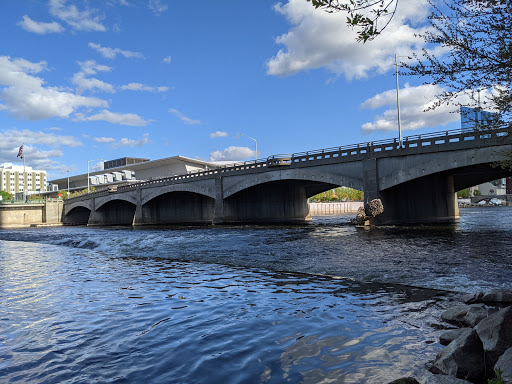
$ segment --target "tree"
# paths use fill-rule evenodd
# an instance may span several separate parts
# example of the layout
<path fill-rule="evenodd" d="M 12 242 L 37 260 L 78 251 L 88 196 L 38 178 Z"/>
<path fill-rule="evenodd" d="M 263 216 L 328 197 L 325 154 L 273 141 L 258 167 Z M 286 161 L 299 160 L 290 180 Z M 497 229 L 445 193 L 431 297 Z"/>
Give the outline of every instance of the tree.
<path fill-rule="evenodd" d="M 8 201 L 12 198 L 11 197 L 10 193 L 9 193 L 5 191 L 0 191 L 0 196 L 2 197 L 3 201 Z"/>
<path fill-rule="evenodd" d="M 426 83 L 444 86 L 447 90 L 439 96 L 433 108 L 445 103 L 459 105 L 487 107 L 497 112 L 493 121 L 486 121 L 486 126 L 490 124 L 494 127 L 510 125 L 512 109 L 512 0 L 427 0 L 433 9 L 429 19 L 432 28 L 422 36 L 429 45 L 421 55 L 416 55 L 416 64 L 405 62 L 401 65 L 408 70 L 402 74 L 427 77 Z M 314 7 L 330 12 L 347 12 L 347 25 L 359 29 L 358 40 L 364 42 L 376 38 L 386 27 L 395 14 L 398 6 L 398 0 L 308 0 Z M 442 47 L 441 55 L 437 56 L 427 49 L 436 47 Z M 486 95 L 480 101 L 480 90 Z"/>
<path fill-rule="evenodd" d="M 398 0 L 306 0 L 318 9 L 322 9 L 330 13 L 337 12 L 343 12 L 347 13 L 347 25 L 357 28 L 358 41 L 366 42 L 373 39 L 385 29 L 395 14 L 398 4 Z"/>
<path fill-rule="evenodd" d="M 431 46 L 441 46 L 445 53 L 438 57 L 425 48 L 421 57 L 415 55 L 417 60 L 415 64 L 402 63 L 410 75 L 427 77 L 427 83 L 441 85 L 447 90 L 439 96 L 432 108 L 447 103 L 463 106 L 483 105 L 495 111 L 493 121 L 487 121 L 485 126 L 498 127 L 510 127 L 512 100 L 512 5 L 510 0 L 443 0 L 436 3 L 432 0 L 428 0 L 434 10 L 429 18 L 432 29 L 422 36 Z M 484 91 L 485 97 L 480 101 L 480 91 Z"/>

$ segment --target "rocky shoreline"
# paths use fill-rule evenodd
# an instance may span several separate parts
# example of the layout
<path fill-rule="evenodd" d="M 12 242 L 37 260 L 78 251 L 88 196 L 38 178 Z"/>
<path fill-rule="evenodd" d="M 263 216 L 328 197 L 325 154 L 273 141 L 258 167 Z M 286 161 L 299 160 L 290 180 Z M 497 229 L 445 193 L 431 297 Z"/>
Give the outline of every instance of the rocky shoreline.
<path fill-rule="evenodd" d="M 487 293 L 468 294 L 461 297 L 464 303 L 453 307 L 444 312 L 440 318 L 452 328 L 441 334 L 439 343 L 446 346 L 427 367 L 434 374 L 427 380 L 426 384 L 480 384 L 487 383 L 491 384 L 512 383 L 512 291 L 493 290 Z M 402 378 L 389 384 L 420 384 L 415 378 Z"/>

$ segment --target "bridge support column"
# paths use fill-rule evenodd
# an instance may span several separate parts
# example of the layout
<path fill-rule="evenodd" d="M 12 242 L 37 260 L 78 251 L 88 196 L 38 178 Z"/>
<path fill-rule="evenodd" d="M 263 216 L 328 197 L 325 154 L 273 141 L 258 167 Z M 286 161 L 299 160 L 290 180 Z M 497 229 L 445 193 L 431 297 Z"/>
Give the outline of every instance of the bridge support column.
<path fill-rule="evenodd" d="M 142 196 L 142 189 L 140 186 L 136 188 L 136 195 L 137 203 L 133 221 L 133 226 L 145 224 L 143 222 L 143 217 Z"/>
<path fill-rule="evenodd" d="M 453 176 L 442 174 L 435 174 L 410 181 L 379 192 L 379 196 L 382 201 L 384 208 L 384 213 L 376 217 L 373 222 L 378 225 L 385 224 L 422 224 L 453 223 L 459 221 L 459 212 L 456 194 L 454 187 Z"/>
<path fill-rule="evenodd" d="M 223 177 L 215 178 L 215 202 L 214 211 L 213 224 L 219 224 L 223 223 L 224 219 L 224 209 L 223 186 Z"/>
<path fill-rule="evenodd" d="M 91 205 L 91 210 L 89 218 L 87 225 L 90 226 L 105 225 L 105 220 L 103 212 L 99 211 L 96 210 L 95 198 L 93 197 L 89 200 L 91 200 L 90 207 Z"/>
<path fill-rule="evenodd" d="M 368 159 L 363 161 L 363 173 L 364 195 L 365 203 L 366 203 L 374 199 L 381 198 L 380 196 L 378 182 L 377 161 L 376 157 L 372 159 Z"/>

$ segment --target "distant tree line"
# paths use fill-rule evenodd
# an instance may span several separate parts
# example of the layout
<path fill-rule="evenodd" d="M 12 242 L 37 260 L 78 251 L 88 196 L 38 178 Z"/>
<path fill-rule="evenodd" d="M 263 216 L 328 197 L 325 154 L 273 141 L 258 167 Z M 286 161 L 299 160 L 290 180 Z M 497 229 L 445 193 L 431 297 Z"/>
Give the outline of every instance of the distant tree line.
<path fill-rule="evenodd" d="M 457 192 L 457 197 L 460 198 L 470 198 L 470 188 L 466 188 Z M 478 190 L 474 190 L 473 192 L 473 196 L 480 196 L 481 194 L 482 193 Z"/>
<path fill-rule="evenodd" d="M 318 194 L 310 198 L 310 202 L 330 202 L 353 201 L 362 201 L 364 198 L 364 193 L 361 191 L 346 187 L 339 187 L 334 189 Z"/>

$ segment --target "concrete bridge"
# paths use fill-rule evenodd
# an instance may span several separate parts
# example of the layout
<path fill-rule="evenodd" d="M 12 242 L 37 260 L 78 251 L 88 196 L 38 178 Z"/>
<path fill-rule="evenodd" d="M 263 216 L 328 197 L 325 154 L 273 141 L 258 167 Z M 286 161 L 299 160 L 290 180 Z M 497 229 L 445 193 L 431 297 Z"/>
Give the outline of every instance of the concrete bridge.
<path fill-rule="evenodd" d="M 496 129 L 487 131 L 457 130 L 405 137 L 401 149 L 396 139 L 384 140 L 293 154 L 272 156 L 264 160 L 239 163 L 207 171 L 154 180 L 120 187 L 115 191 L 101 191 L 65 200 L 62 222 L 72 224 L 103 225 L 157 225 L 243 223 L 297 223 L 309 219 L 308 197 L 342 185 L 364 191 L 366 202 L 377 197 L 382 200 L 386 212 L 374 219 L 376 224 L 442 223 L 458 221 L 459 216 L 456 191 L 478 184 L 511 175 L 512 173 L 492 165 L 497 161 L 505 159 L 503 152 L 512 150 L 512 129 Z"/>

